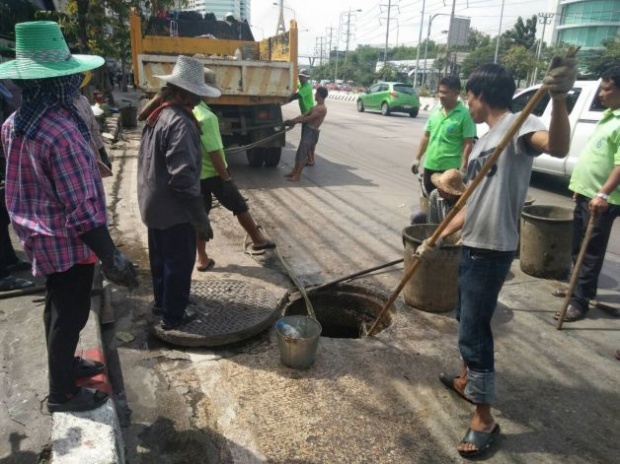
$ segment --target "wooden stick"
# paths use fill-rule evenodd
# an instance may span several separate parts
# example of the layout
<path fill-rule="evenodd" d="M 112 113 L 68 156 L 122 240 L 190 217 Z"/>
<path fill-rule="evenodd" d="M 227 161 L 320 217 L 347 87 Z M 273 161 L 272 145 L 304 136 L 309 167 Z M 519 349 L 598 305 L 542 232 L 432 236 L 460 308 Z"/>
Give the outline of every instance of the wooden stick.
<path fill-rule="evenodd" d="M 314 287 L 310 287 L 305 290 L 309 293 L 313 292 L 350 280 L 362 276 L 366 274 L 402 263 L 405 260 L 402 258 L 397 260 L 396 260 L 358 272 L 337 279 Z"/>
<path fill-rule="evenodd" d="M 586 250 L 590 240 L 593 231 L 596 218 L 596 214 L 590 214 L 590 218 L 587 227 L 582 243 L 581 248 L 574 266 L 569 285 L 566 292 L 556 327 L 557 330 L 561 330 L 572 294 L 578 278 L 580 269 L 582 265 Z"/>
<path fill-rule="evenodd" d="M 486 161 L 481 170 L 467 187 L 465 191 L 453 208 L 438 227 L 428 241 L 429 246 L 434 246 L 441 234 L 456 215 L 465 205 L 467 201 L 477 187 L 486 176 L 496 162 L 500 155 L 516 134 L 529 115 L 547 92 L 546 86 L 542 85 L 534 94 L 508 130 L 504 135 L 492 154 Z M 409 268 L 405 270 L 405 275 L 386 303 L 383 307 L 377 319 L 368 331 L 367 335 L 372 336 L 385 316 L 388 310 L 392 305 L 408 281 L 416 272 L 420 264 L 420 260 L 418 256 L 412 262 Z M 567 57 L 574 57 L 579 49 L 576 47 L 571 47 L 566 54 Z"/>

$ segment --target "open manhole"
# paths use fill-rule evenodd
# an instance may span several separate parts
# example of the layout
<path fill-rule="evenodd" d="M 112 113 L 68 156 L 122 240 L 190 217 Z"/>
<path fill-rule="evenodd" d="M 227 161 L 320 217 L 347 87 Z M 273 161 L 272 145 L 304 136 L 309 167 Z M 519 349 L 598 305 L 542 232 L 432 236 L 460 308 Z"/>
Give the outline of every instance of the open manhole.
<path fill-rule="evenodd" d="M 349 285 L 341 285 L 315 291 L 310 291 L 308 296 L 315 312 L 316 316 L 322 327 L 321 336 L 332 338 L 360 338 L 375 322 L 387 299 L 377 293 L 365 288 Z M 305 300 L 301 297 L 287 304 L 284 311 L 285 316 L 296 315 L 308 315 Z M 395 308 L 391 306 L 375 333 L 382 331 L 390 325 Z"/>

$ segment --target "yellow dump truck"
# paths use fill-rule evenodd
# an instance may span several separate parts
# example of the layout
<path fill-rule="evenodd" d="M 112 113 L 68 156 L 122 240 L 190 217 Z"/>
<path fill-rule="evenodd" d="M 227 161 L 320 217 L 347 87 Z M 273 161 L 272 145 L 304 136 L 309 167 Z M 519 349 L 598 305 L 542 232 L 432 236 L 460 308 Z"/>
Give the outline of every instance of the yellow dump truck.
<path fill-rule="evenodd" d="M 246 153 L 249 164 L 254 167 L 274 167 L 278 165 L 285 140 L 281 105 L 287 103 L 297 84 L 297 46 L 298 32 L 296 20 L 291 21 L 289 31 L 260 41 L 255 41 L 247 22 L 227 21 L 218 21 L 213 17 L 200 17 L 152 18 L 143 26 L 140 16 L 134 12 L 130 19 L 132 58 L 135 85 L 150 95 L 158 91 L 162 82 L 153 76 L 170 74 L 178 55 L 195 56 L 217 74 L 223 92 L 220 98 L 207 100 L 209 107 L 218 115 L 224 147 L 249 146 Z"/>

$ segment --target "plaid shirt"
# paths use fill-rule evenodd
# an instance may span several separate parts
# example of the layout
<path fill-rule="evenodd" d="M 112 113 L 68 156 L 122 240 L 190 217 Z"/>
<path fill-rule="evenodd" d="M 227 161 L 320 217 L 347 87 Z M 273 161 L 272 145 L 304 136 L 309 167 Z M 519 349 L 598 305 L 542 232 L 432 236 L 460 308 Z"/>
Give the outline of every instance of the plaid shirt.
<path fill-rule="evenodd" d="M 15 113 L 3 124 L 1 134 L 7 160 L 6 179 L 6 203 L 13 225 L 26 253 L 32 262 L 34 275 L 49 275 L 53 273 L 66 271 L 74 265 L 94 261 L 94 255 L 78 236 L 107 222 L 105 196 L 95 157 L 70 112 L 63 108 L 47 109 L 33 138 L 26 138 L 24 134 L 16 135 L 14 129 Z"/>

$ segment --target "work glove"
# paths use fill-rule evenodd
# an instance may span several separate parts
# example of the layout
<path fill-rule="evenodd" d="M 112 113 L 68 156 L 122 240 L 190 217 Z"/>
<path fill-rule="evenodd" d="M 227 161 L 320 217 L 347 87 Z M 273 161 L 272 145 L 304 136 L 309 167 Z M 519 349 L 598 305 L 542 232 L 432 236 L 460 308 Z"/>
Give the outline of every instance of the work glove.
<path fill-rule="evenodd" d="M 420 246 L 416 250 L 413 256 L 417 256 L 421 260 L 431 260 L 435 259 L 436 254 L 438 250 L 442 247 L 444 240 L 442 237 L 438 238 L 433 246 L 430 245 L 430 239 L 424 240 Z"/>
<path fill-rule="evenodd" d="M 569 91 L 573 88 L 577 75 L 577 59 L 574 57 L 564 57 L 554 56 L 551 61 L 546 75 L 543 80 L 543 83 L 547 86 L 551 96 L 555 99 L 565 99 Z"/>
<path fill-rule="evenodd" d="M 294 124 L 291 120 L 285 120 L 284 122 L 283 120 L 283 125 L 287 127 L 293 127 L 295 126 L 295 122 Z"/>
<path fill-rule="evenodd" d="M 419 172 L 419 166 L 420 162 L 417 158 L 416 160 L 414 160 L 411 166 L 411 170 L 414 175 L 417 175 Z"/>
<path fill-rule="evenodd" d="M 110 282 L 133 289 L 139 286 L 138 276 L 134 266 L 128 258 L 116 248 L 105 224 L 80 235 L 80 239 L 95 253 L 101 262 L 104 275 Z"/>
<path fill-rule="evenodd" d="M 190 222 L 196 231 L 198 240 L 207 242 L 214 237 L 209 219 L 205 211 L 203 196 L 193 197 L 194 198 L 183 199 L 182 203 L 189 217 Z"/>

